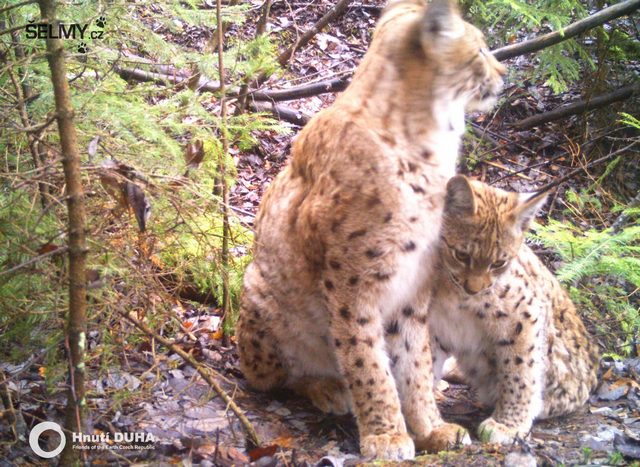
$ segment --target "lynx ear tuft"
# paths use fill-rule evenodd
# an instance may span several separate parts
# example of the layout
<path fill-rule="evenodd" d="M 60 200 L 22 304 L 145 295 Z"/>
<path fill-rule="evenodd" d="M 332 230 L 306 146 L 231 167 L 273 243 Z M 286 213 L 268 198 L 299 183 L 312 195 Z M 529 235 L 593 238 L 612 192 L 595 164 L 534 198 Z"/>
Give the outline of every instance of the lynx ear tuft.
<path fill-rule="evenodd" d="M 516 220 L 522 231 L 526 231 L 528 229 L 531 222 L 535 217 L 538 212 L 547 200 L 547 193 L 542 194 L 532 193 L 523 193 L 519 195 L 519 200 L 514 212 Z"/>
<path fill-rule="evenodd" d="M 473 191 L 468 179 L 462 175 L 456 175 L 447 182 L 444 212 L 448 217 L 465 217 L 473 215 L 476 209 Z"/>
<path fill-rule="evenodd" d="M 461 37 L 464 33 L 464 26 L 458 10 L 457 3 L 452 0 L 433 0 L 426 9 L 424 14 L 422 32 L 423 40 L 434 42 L 442 42 L 443 39 L 455 39 Z"/>

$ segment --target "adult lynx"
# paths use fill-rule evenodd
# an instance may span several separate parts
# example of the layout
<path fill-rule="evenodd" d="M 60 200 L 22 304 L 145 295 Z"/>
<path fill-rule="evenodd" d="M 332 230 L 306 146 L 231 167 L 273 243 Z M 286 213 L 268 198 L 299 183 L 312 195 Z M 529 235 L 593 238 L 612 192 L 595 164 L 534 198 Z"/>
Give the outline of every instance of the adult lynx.
<path fill-rule="evenodd" d="M 465 110 L 487 108 L 501 89 L 503 68 L 488 51 L 481 32 L 461 19 L 453 3 L 437 0 L 427 6 L 423 1 L 394 2 L 382 15 L 370 47 L 347 89 L 331 107 L 317 114 L 300 133 L 293 146 L 290 164 L 277 176 L 264 198 L 256 221 L 254 260 L 247 269 L 237 333 L 242 369 L 250 384 L 261 391 L 284 385 L 307 395 L 317 407 L 330 413 L 355 412 L 363 455 L 402 459 L 414 457 L 414 438 L 418 448 L 442 449 L 468 435 L 458 426 L 442 422 L 432 391 L 433 377 L 426 316 L 446 181 L 454 174 Z"/>

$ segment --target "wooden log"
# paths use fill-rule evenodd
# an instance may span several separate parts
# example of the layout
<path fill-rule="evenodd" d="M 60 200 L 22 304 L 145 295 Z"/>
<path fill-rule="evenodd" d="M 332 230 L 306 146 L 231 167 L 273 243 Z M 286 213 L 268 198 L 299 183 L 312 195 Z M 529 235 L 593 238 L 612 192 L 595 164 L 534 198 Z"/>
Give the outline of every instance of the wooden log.
<path fill-rule="evenodd" d="M 603 94 L 587 100 L 581 100 L 562 106 L 556 108 L 551 111 L 529 117 L 518 121 L 511 125 L 519 129 L 526 129 L 546 123 L 564 118 L 568 116 L 582 113 L 587 111 L 605 106 L 615 102 L 627 99 L 640 91 L 640 83 L 630 84 L 609 93 Z"/>

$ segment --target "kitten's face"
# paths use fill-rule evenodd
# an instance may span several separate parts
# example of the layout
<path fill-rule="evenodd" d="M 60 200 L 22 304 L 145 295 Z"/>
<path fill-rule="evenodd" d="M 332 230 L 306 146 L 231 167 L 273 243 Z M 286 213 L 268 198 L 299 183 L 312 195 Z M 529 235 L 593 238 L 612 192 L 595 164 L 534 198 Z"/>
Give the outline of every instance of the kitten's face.
<path fill-rule="evenodd" d="M 473 295 L 491 287 L 497 278 L 508 270 L 512 260 L 517 255 L 530 221 L 544 199 L 502 191 L 476 181 L 470 181 L 462 176 L 456 176 L 448 182 L 441 238 L 441 256 L 443 265 L 452 281 L 468 294 Z"/>

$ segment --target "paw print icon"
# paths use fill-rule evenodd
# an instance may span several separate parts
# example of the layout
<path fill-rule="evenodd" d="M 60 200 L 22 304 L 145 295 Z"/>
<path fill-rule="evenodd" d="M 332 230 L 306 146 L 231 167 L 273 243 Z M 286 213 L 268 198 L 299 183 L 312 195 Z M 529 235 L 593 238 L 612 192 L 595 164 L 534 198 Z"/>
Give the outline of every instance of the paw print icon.
<path fill-rule="evenodd" d="M 106 26 L 107 20 L 104 16 L 99 16 L 101 17 L 97 18 L 95 22 L 96 24 L 99 28 L 103 28 Z"/>
<path fill-rule="evenodd" d="M 83 54 L 87 53 L 88 51 L 88 47 L 86 43 L 85 42 L 81 42 L 78 46 L 77 48 L 77 52 Z"/>

